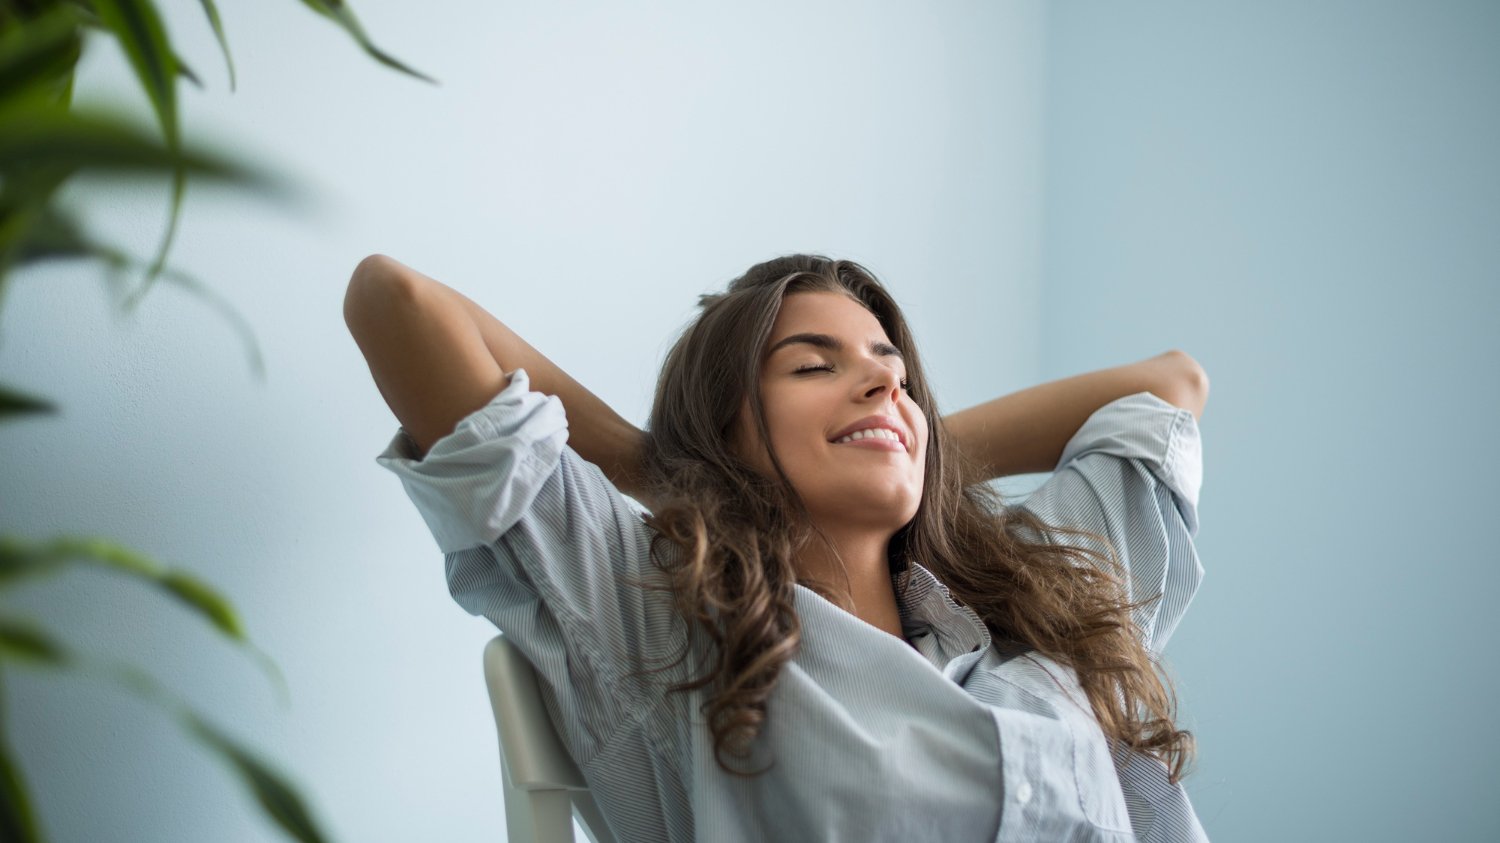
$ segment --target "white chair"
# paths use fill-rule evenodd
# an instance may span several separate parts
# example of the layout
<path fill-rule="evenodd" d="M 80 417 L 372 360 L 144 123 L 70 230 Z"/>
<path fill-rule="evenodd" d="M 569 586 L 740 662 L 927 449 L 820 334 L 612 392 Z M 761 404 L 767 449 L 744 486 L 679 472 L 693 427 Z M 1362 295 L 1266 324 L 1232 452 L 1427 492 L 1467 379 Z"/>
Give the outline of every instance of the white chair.
<path fill-rule="evenodd" d="M 616 843 L 580 771 L 567 752 L 543 706 L 535 670 L 522 653 L 499 634 L 487 643 L 483 655 L 485 679 L 496 723 L 501 752 L 507 832 L 510 843 L 573 843 L 574 814 L 593 843 Z"/>

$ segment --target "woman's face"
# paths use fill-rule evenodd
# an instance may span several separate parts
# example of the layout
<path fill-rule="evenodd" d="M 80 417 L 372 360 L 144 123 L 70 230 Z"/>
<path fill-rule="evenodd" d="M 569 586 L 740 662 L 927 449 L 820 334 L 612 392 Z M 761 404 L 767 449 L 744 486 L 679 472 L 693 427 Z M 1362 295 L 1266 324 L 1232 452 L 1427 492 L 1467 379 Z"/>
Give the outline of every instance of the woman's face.
<path fill-rule="evenodd" d="M 772 446 L 794 488 L 819 525 L 876 526 L 894 532 L 915 517 L 923 489 L 928 428 L 924 414 L 902 386 L 907 376 L 902 359 L 873 314 L 857 301 L 841 293 L 805 292 L 786 296 L 761 359 L 761 396 Z M 755 430 L 747 398 L 734 427 L 733 448 L 764 477 L 776 474 Z M 876 416 L 877 438 L 836 442 L 851 427 L 866 428 Z M 884 438 L 894 429 L 900 442 Z"/>

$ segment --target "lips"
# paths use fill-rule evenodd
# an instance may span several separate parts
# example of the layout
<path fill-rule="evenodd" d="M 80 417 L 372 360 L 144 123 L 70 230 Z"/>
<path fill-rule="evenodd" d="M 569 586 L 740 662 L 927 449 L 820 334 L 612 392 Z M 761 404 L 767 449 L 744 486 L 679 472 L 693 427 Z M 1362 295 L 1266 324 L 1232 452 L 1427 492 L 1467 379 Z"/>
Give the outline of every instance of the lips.
<path fill-rule="evenodd" d="M 904 450 L 910 450 L 910 442 L 911 438 L 902 425 L 892 416 L 878 414 L 865 417 L 853 423 L 836 433 L 829 441 L 834 442 L 843 437 L 861 430 L 880 428 L 891 430 L 900 438 L 900 442 Z"/>

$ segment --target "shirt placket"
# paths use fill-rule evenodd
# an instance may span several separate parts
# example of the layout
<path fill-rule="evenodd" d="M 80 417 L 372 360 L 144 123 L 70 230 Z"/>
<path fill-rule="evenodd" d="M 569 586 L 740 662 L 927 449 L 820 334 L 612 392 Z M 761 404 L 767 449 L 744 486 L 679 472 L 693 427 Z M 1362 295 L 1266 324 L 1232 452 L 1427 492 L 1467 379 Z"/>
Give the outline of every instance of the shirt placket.
<path fill-rule="evenodd" d="M 916 565 L 906 593 L 898 603 L 904 611 L 903 624 L 916 631 L 912 639 L 914 646 L 949 680 L 961 686 L 983 656 L 991 641 L 988 629 L 976 613 L 953 600 L 945 587 L 925 568 Z"/>

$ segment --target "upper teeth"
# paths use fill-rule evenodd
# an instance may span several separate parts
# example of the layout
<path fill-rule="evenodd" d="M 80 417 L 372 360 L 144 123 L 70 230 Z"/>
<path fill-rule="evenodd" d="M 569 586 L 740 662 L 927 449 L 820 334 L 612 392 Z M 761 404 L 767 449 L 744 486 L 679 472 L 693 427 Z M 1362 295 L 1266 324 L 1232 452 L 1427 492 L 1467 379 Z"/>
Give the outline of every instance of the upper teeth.
<path fill-rule="evenodd" d="M 879 438 L 888 439 L 899 443 L 900 439 L 899 435 L 889 429 L 879 428 L 872 428 L 858 431 L 843 437 L 835 441 L 835 444 L 844 443 L 866 438 Z"/>

